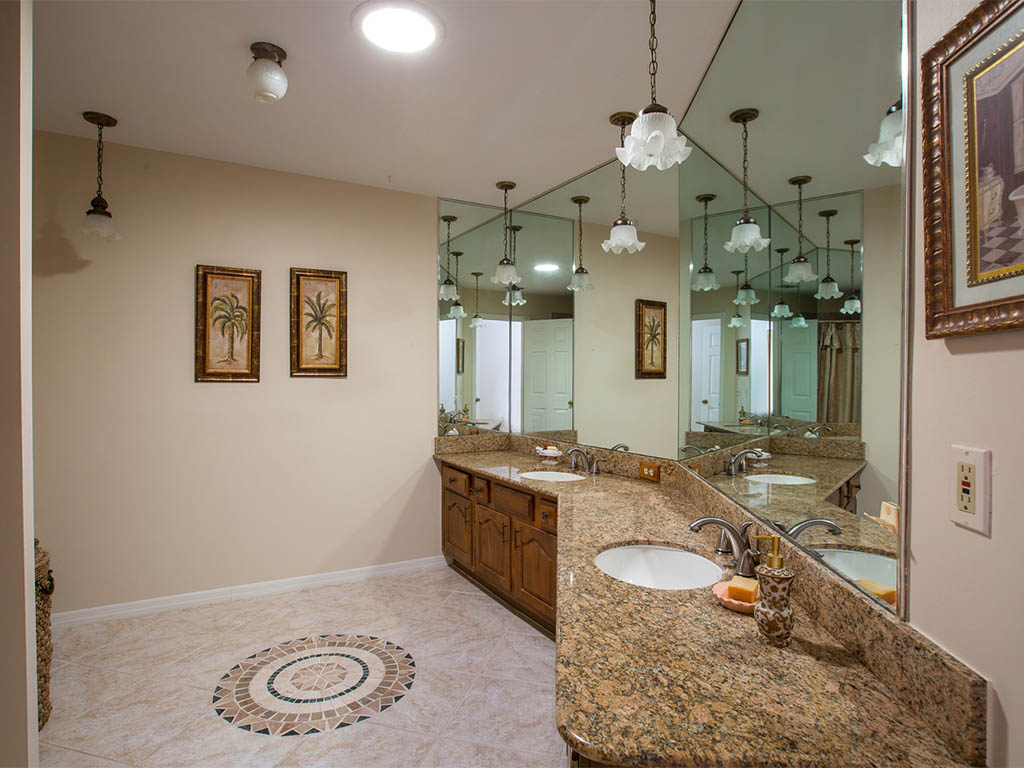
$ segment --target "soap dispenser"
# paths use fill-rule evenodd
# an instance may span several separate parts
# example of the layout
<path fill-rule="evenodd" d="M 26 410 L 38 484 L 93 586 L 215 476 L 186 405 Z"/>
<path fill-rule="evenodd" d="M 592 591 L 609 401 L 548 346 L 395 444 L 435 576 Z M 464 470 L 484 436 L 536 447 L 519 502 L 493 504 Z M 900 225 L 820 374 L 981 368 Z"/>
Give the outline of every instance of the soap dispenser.
<path fill-rule="evenodd" d="M 778 647 L 784 647 L 789 645 L 794 623 L 794 618 L 790 602 L 790 590 L 795 573 L 784 567 L 783 559 L 779 553 L 780 539 L 778 535 L 754 536 L 755 541 L 763 539 L 771 541 L 771 553 L 762 556 L 762 563 L 755 568 L 759 583 L 760 599 L 754 609 L 755 620 L 762 636 L 768 644 Z"/>

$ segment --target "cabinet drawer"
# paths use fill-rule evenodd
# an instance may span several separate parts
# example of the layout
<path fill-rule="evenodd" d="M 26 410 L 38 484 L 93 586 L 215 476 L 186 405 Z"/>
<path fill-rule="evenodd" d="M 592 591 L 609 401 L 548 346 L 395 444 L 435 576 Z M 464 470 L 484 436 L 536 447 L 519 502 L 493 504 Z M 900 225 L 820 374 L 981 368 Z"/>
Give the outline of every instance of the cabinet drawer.
<path fill-rule="evenodd" d="M 499 511 L 527 522 L 533 522 L 533 503 L 534 499 L 531 494 L 515 490 L 502 485 L 494 485 L 492 492 L 492 506 Z"/>
<path fill-rule="evenodd" d="M 475 476 L 470 479 L 470 495 L 472 499 L 478 503 L 489 504 L 491 499 L 491 485 L 489 480 Z"/>
<path fill-rule="evenodd" d="M 557 533 L 557 506 L 556 502 L 539 496 L 536 501 L 536 524 L 541 528 L 553 533 Z"/>
<path fill-rule="evenodd" d="M 442 470 L 442 487 L 447 490 L 453 491 L 467 497 L 470 495 L 470 476 L 466 473 L 460 471 L 446 465 Z"/>

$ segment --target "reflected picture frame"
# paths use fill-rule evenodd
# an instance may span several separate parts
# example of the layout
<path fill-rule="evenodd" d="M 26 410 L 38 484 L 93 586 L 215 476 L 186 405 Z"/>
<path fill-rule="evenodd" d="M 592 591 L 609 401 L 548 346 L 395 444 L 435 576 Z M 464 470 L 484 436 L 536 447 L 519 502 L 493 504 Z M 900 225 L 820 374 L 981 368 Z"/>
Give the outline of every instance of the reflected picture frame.
<path fill-rule="evenodd" d="M 749 376 L 750 370 L 750 338 L 736 339 L 736 375 L 745 376 Z"/>
<path fill-rule="evenodd" d="M 635 379 L 667 379 L 667 303 L 663 301 L 640 299 L 635 300 Z"/>
<path fill-rule="evenodd" d="M 465 339 L 461 338 L 456 338 L 456 374 L 461 375 L 465 373 Z"/>

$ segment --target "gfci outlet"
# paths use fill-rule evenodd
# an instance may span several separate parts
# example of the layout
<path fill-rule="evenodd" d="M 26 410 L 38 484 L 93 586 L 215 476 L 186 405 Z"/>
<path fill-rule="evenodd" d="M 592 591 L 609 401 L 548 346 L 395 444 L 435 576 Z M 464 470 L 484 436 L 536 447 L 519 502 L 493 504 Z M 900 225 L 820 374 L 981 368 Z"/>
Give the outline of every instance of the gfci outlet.
<path fill-rule="evenodd" d="M 951 520 L 959 526 L 973 530 L 988 536 L 991 530 L 991 451 L 955 444 L 951 446 L 953 455 L 954 483 L 953 495 L 954 509 Z"/>

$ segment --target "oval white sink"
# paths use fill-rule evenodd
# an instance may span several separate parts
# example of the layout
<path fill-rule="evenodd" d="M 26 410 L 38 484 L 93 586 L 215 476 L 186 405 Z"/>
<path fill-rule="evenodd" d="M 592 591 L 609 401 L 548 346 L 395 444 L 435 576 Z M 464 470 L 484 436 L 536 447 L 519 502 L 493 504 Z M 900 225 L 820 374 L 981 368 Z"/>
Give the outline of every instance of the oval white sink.
<path fill-rule="evenodd" d="M 785 485 L 798 485 L 813 484 L 817 482 L 813 479 L 795 475 L 773 474 L 754 474 L 745 476 L 748 481 L 770 484 Z"/>
<path fill-rule="evenodd" d="M 670 590 L 695 589 L 713 584 L 722 579 L 722 569 L 714 562 L 688 551 L 669 547 L 649 545 L 630 545 L 607 550 L 598 554 L 594 560 L 595 565 L 606 574 L 626 583 L 657 589 Z"/>
<path fill-rule="evenodd" d="M 547 471 L 531 471 L 518 473 L 518 477 L 523 479 L 532 480 L 554 482 L 570 482 L 584 480 L 585 476 L 567 472 Z"/>
<path fill-rule="evenodd" d="M 893 588 L 897 587 L 897 559 L 872 553 L 850 550 L 828 548 L 815 550 L 824 562 L 846 575 L 853 580 L 862 579 L 868 579 Z"/>

